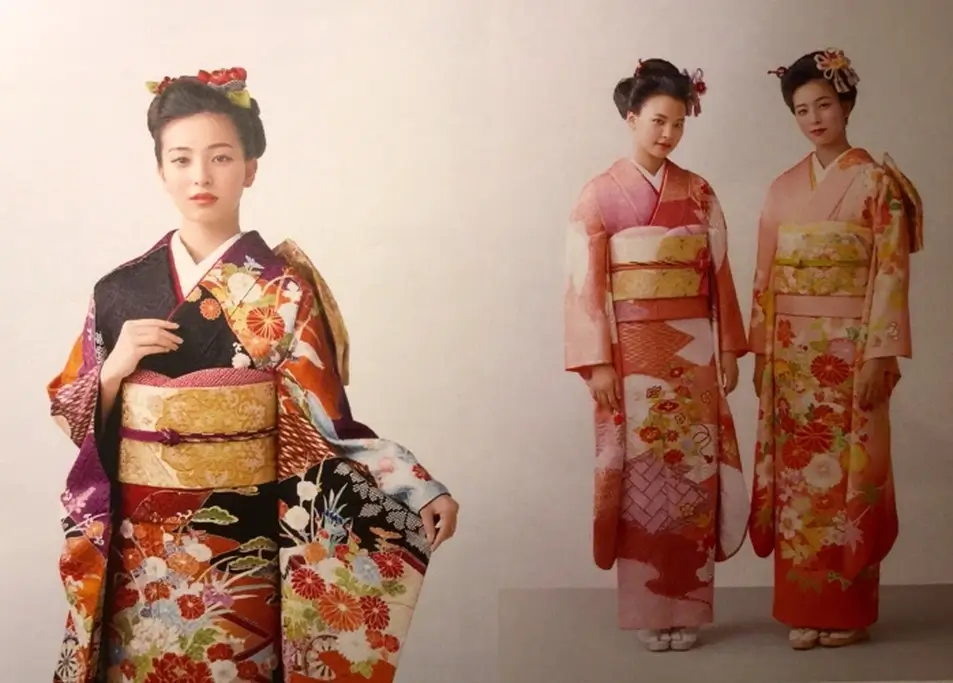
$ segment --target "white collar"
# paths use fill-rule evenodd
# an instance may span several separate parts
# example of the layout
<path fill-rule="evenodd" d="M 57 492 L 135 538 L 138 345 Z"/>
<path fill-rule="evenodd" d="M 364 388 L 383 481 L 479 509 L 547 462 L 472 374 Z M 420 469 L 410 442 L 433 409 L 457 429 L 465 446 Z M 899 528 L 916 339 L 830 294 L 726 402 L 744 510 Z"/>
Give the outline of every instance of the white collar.
<path fill-rule="evenodd" d="M 172 259 L 182 294 L 187 295 L 204 277 L 208 271 L 224 254 L 228 249 L 245 234 L 241 232 L 237 233 L 221 244 L 197 264 L 193 259 L 182 240 L 178 230 L 171 237 L 170 244 Z"/>
<path fill-rule="evenodd" d="M 822 166 L 815 151 L 811 156 L 813 172 L 814 172 L 815 182 L 819 184 L 827 174 L 831 168 L 837 164 L 842 157 L 852 150 L 852 148 L 848 148 L 825 166 Z"/>

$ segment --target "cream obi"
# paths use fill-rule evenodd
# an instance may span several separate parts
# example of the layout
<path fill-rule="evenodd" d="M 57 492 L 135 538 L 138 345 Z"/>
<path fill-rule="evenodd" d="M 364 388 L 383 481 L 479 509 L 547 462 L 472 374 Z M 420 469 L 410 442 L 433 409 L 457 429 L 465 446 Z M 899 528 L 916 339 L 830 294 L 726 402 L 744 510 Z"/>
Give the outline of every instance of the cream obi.
<path fill-rule="evenodd" d="M 641 227 L 624 230 L 612 236 L 609 244 L 611 293 L 617 322 L 708 318 L 710 314 L 709 294 L 710 280 L 710 254 L 707 231 L 695 234 L 659 227 Z"/>
<path fill-rule="evenodd" d="M 863 311 L 875 238 L 871 229 L 851 223 L 837 222 L 820 222 L 806 225 L 782 225 L 779 229 L 772 277 L 776 313 L 793 315 L 861 318 Z"/>
<path fill-rule="evenodd" d="M 118 472 L 120 483 L 176 489 L 239 488 L 274 482 L 277 477 L 277 396 L 274 378 L 270 374 L 254 370 L 224 368 L 198 371 L 175 379 L 151 372 L 136 372 L 123 383 Z"/>

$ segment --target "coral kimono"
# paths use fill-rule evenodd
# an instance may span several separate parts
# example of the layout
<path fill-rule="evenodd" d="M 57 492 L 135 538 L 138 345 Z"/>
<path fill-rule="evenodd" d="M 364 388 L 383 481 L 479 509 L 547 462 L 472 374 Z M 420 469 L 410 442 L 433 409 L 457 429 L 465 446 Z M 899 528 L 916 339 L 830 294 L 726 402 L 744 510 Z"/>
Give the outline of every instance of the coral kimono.
<path fill-rule="evenodd" d="M 173 232 L 142 256 L 116 269 L 97 283 L 83 330 L 62 372 L 49 385 L 52 413 L 80 450 L 63 492 L 65 544 L 59 566 L 69 605 L 66 631 L 54 683 L 162 683 L 392 681 L 431 553 L 417 512 L 445 491 L 404 448 L 379 438 L 351 418 L 343 386 L 347 378 L 347 335 L 329 291 L 306 257 L 289 241 L 273 252 L 255 232 L 243 234 L 202 264 L 184 263 Z M 127 321 L 145 318 L 172 319 L 184 341 L 176 351 L 148 356 L 125 382 L 108 419 L 99 418 L 100 369 Z"/>
<path fill-rule="evenodd" d="M 879 564 L 892 548 L 898 531 L 890 455 L 889 402 L 872 407 L 860 405 L 854 383 L 865 360 L 888 359 L 891 390 L 900 377 L 896 358 L 911 356 L 908 298 L 909 254 L 922 246 L 922 210 L 917 190 L 886 156 L 885 164 L 876 163 L 864 149 L 851 149 L 823 170 L 812 154 L 779 177 L 771 186 L 761 218 L 750 333 L 750 350 L 767 358 L 760 393 L 751 535 L 758 556 L 775 555 L 774 618 L 793 627 L 844 630 L 866 628 L 878 618 Z"/>
<path fill-rule="evenodd" d="M 612 364 L 621 382 L 624 410 L 618 415 L 596 408 L 594 560 L 601 569 L 618 568 L 620 627 L 653 629 L 698 627 L 712 620 L 714 562 L 734 555 L 745 539 L 749 508 L 733 423 L 719 377 L 720 352 L 746 353 L 746 338 L 728 261 L 726 223 L 714 192 L 702 178 L 669 162 L 664 165 L 659 188 L 631 160 L 621 160 L 586 185 L 573 212 L 567 241 L 568 277 L 565 294 L 565 368 L 587 378 L 594 366 Z"/>

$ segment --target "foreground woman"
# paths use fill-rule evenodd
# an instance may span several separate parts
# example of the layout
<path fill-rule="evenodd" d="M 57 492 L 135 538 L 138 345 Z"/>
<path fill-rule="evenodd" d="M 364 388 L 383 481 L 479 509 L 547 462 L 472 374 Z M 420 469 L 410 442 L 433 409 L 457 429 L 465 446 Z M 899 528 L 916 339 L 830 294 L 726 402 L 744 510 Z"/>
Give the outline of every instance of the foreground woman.
<path fill-rule="evenodd" d="M 52 413 L 80 450 L 64 494 L 66 543 L 59 566 L 69 603 L 66 633 L 54 679 L 57 683 L 134 682 L 392 680 L 432 550 L 454 533 L 457 504 L 404 447 L 381 439 L 351 418 L 344 389 L 347 379 L 347 335 L 331 294 L 304 254 L 288 241 L 272 251 L 257 233 L 240 231 L 239 209 L 243 191 L 252 186 L 266 142 L 257 102 L 249 96 L 242 68 L 152 83 L 155 96 L 148 113 L 160 178 L 181 213 L 182 224 L 144 254 L 108 273 L 94 288 L 85 325 L 62 372 L 49 385 Z"/>
<path fill-rule="evenodd" d="M 696 643 L 698 628 L 712 621 L 714 563 L 736 554 L 745 537 L 749 508 L 733 423 L 726 397 L 737 385 L 737 359 L 747 351 L 744 330 L 728 259 L 726 223 L 714 191 L 705 180 L 668 160 L 682 138 L 686 116 L 699 113 L 699 96 L 705 91 L 700 71 L 693 78 L 661 58 L 642 62 L 634 75 L 617 84 L 614 102 L 633 134 L 634 156 L 620 160 L 586 185 L 573 213 L 568 239 L 568 279 L 565 297 L 566 369 L 579 374 L 587 383 L 595 403 L 596 445 L 594 560 L 604 570 L 617 564 L 620 627 L 637 630 L 649 651 L 688 650 Z"/>
<path fill-rule="evenodd" d="M 916 189 L 887 156 L 882 164 L 847 141 L 847 125 L 856 101 L 858 77 L 842 51 L 811 52 L 779 71 L 783 99 L 815 150 L 772 183 L 761 217 L 749 344 L 757 355 L 754 383 L 760 402 L 751 535 L 756 552 L 763 557 L 775 553 L 774 618 L 790 626 L 790 643 L 796 649 L 850 645 L 868 637 L 867 628 L 878 619 L 879 567 L 897 538 L 897 518 L 890 458 L 889 398 L 900 376 L 897 359 L 911 355 L 908 297 L 910 254 L 922 247 L 922 209 Z"/>

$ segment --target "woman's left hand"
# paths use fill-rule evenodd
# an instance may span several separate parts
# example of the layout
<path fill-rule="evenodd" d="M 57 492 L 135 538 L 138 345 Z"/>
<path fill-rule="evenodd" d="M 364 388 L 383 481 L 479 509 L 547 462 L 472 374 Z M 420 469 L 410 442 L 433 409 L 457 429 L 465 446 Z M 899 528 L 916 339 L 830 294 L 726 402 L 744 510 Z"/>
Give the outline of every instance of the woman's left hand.
<path fill-rule="evenodd" d="M 721 352 L 721 380 L 724 391 L 726 395 L 734 391 L 738 382 L 738 364 L 736 354 L 732 352 Z"/>
<path fill-rule="evenodd" d="M 431 551 L 435 551 L 441 544 L 453 536 L 456 529 L 459 504 L 447 493 L 436 498 L 421 510 L 420 514 L 428 540 L 431 545 Z"/>
<path fill-rule="evenodd" d="M 888 397 L 888 359 L 882 358 L 874 358 L 864 362 L 857 377 L 855 390 L 860 407 L 864 410 L 870 410 L 878 405 Z"/>

